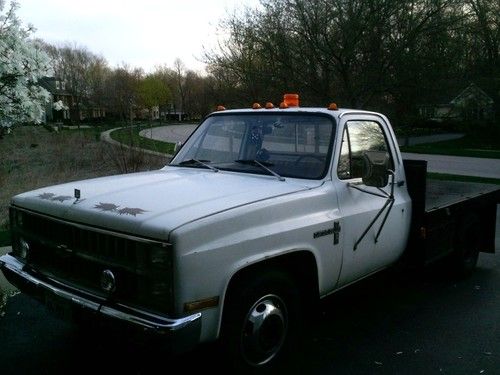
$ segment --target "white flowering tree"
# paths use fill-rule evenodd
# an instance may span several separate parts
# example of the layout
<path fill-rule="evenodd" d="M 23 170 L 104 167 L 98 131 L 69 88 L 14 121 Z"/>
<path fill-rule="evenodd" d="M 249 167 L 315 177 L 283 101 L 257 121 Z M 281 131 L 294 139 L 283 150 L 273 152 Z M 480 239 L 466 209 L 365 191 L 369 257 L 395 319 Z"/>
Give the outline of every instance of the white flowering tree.
<path fill-rule="evenodd" d="M 4 0 L 0 0 L 0 126 L 8 126 L 13 123 L 26 122 L 41 123 L 45 112 L 45 104 L 49 99 L 49 93 L 37 83 L 43 77 L 52 75 L 49 58 L 46 53 L 38 48 L 30 37 L 34 30 L 32 26 L 24 27 L 16 15 L 18 4 L 13 0 L 7 8 Z"/>

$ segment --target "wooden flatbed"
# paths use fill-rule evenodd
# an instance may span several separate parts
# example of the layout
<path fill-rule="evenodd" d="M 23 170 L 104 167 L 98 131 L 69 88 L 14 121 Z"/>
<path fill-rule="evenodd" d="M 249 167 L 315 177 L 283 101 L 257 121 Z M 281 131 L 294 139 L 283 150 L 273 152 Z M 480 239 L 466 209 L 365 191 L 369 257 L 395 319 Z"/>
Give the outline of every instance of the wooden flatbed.
<path fill-rule="evenodd" d="M 496 185 L 477 183 L 463 182 L 436 180 L 427 179 L 426 184 L 426 188 L 425 211 L 428 212 L 435 210 L 437 210 L 472 199 L 483 196 L 489 196 L 492 194 L 499 194 L 500 186 Z"/>
<path fill-rule="evenodd" d="M 429 264 L 458 251 L 463 251 L 464 247 L 475 247 L 478 251 L 493 253 L 495 249 L 495 229 L 497 205 L 500 201 L 500 186 L 489 184 L 436 180 L 429 179 L 427 175 L 427 165 L 425 161 L 415 160 L 404 160 L 409 194 L 412 199 L 412 226 L 405 259 L 417 264 Z M 477 243 L 467 242 L 472 238 L 476 239 Z"/>

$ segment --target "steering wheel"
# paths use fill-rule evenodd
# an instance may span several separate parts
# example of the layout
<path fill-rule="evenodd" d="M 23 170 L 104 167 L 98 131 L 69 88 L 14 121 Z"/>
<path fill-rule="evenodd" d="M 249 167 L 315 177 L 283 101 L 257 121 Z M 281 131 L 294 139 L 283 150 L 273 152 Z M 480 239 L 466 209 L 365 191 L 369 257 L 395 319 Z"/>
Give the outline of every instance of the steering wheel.
<path fill-rule="evenodd" d="M 256 154 L 256 159 L 260 161 L 267 161 L 270 157 L 269 151 L 267 149 L 263 148 L 262 148 L 258 150 Z"/>
<path fill-rule="evenodd" d="M 305 154 L 298 157 L 295 162 L 295 165 L 298 165 L 303 159 L 308 158 L 314 159 L 320 162 L 320 163 L 324 163 L 325 161 L 325 157 L 321 156 L 314 155 L 310 154 Z"/>

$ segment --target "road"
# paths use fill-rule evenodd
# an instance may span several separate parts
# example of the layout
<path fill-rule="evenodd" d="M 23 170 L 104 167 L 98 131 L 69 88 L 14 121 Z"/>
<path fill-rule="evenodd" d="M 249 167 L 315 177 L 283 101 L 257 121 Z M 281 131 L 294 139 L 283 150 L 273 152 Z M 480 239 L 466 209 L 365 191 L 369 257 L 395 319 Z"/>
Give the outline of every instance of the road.
<path fill-rule="evenodd" d="M 184 142 L 195 129 L 199 125 L 195 124 L 185 124 L 183 125 L 172 125 L 168 126 L 156 127 L 149 129 L 142 130 L 139 134 L 143 137 L 163 141 L 175 143 L 180 142 Z"/>
<path fill-rule="evenodd" d="M 487 374 L 500 374 L 500 259 L 500 207 L 497 211 L 496 254 L 481 254 L 477 271 L 467 280 L 455 280 L 434 269 L 424 274 L 414 275 L 406 273 L 383 272 L 333 295 L 321 302 L 319 314 L 315 315 L 311 331 L 302 341 L 303 346 L 289 362 L 294 366 L 288 373 L 309 374 L 362 375 L 370 374 L 391 375 L 451 374 L 456 375 Z M 138 344 L 129 337 L 97 335 L 79 330 L 74 326 L 51 316 L 43 306 L 19 294 L 8 298 L 0 298 L 0 363 L 2 375 L 34 374 L 101 373 L 107 371 L 124 374 L 161 373 L 155 367 L 166 370 L 181 369 L 183 373 L 207 373 L 220 372 L 225 358 L 213 345 L 206 345 L 181 356 L 169 357 L 157 346 Z"/>
<path fill-rule="evenodd" d="M 428 171 L 432 172 L 482 177 L 493 178 L 500 178 L 500 159 L 491 159 L 438 155 L 416 154 L 410 153 L 403 153 L 403 158 L 411 159 L 428 160 Z M 145 137 L 171 142 L 184 142 L 197 126 L 193 124 L 186 124 L 184 125 L 177 125 L 152 128 L 154 129 L 143 130 L 140 134 Z M 416 137 L 412 143 L 419 143 L 424 138 L 427 142 L 431 140 L 438 141 L 442 141 L 444 135 L 428 137 Z M 449 139 L 455 135 L 447 135 Z"/>
<path fill-rule="evenodd" d="M 444 155 L 429 155 L 425 154 L 403 153 L 403 158 L 408 159 L 427 160 L 428 164 L 428 170 L 432 172 L 472 176 L 494 178 L 500 178 L 500 159 L 492 159 L 454 156 Z"/>
<path fill-rule="evenodd" d="M 404 145 L 411 146 L 421 144 L 437 142 L 456 139 L 462 138 L 465 135 L 461 133 L 445 133 L 443 134 L 435 134 L 423 136 L 405 137 L 398 137 L 398 143 L 400 146 Z"/>

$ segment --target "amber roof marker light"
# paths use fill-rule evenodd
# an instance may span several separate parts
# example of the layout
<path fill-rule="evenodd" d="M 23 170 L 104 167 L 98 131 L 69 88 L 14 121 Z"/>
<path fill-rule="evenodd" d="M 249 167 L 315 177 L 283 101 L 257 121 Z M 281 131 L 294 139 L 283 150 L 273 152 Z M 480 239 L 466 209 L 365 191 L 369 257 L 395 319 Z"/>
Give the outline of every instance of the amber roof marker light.
<path fill-rule="evenodd" d="M 254 104 L 253 102 L 252 109 L 260 109 L 262 108 L 260 104 L 256 102 Z"/>
<path fill-rule="evenodd" d="M 267 109 L 272 109 L 274 108 L 274 104 L 271 102 L 266 102 L 265 107 Z"/>
<path fill-rule="evenodd" d="M 286 93 L 288 94 L 284 94 L 284 98 L 283 102 L 286 106 L 286 108 L 291 107 L 298 107 L 299 105 L 299 96 L 298 94 Z M 280 107 L 281 109 L 281 104 Z"/>
<path fill-rule="evenodd" d="M 219 105 L 216 107 L 216 111 L 223 111 L 227 109 L 224 107 L 225 106 Z"/>
<path fill-rule="evenodd" d="M 333 102 L 329 104 L 328 109 L 329 110 L 334 110 L 334 111 L 338 110 L 338 107 L 336 103 Z"/>

